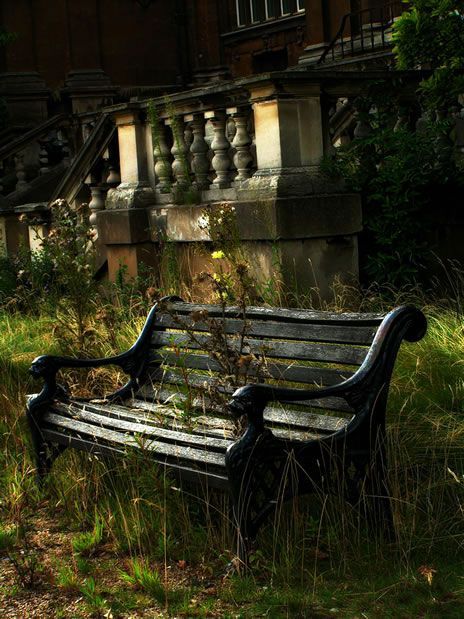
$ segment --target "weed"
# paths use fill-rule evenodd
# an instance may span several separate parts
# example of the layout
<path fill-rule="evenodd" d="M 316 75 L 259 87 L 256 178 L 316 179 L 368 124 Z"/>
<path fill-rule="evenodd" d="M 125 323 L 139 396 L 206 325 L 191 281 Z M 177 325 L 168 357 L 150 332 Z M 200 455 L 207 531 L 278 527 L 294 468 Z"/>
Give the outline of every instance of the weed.
<path fill-rule="evenodd" d="M 72 545 L 73 551 L 77 554 L 89 557 L 94 554 L 97 548 L 103 539 L 104 527 L 103 523 L 98 514 L 95 514 L 95 521 L 93 531 L 80 533 L 75 536 L 72 541 Z"/>
<path fill-rule="evenodd" d="M 139 559 L 133 559 L 130 563 L 129 572 L 121 572 L 121 576 L 124 581 L 139 589 L 143 590 L 159 602 L 164 603 L 168 597 L 160 576 L 158 572 L 150 567 L 146 561 Z"/>
<path fill-rule="evenodd" d="M 105 598 L 98 592 L 96 583 L 93 577 L 87 577 L 79 589 L 83 596 L 87 605 L 91 611 L 99 616 L 110 616 L 111 612 L 108 604 Z"/>
<path fill-rule="evenodd" d="M 80 580 L 73 567 L 63 564 L 56 567 L 55 576 L 55 581 L 57 585 L 65 591 L 70 592 L 80 591 Z"/>

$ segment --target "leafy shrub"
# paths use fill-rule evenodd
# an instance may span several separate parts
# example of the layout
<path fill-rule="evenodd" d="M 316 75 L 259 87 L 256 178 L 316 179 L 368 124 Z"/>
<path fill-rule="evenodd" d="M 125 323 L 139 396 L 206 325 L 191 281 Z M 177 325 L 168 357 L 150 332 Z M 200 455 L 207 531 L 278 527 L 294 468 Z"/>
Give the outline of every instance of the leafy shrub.
<path fill-rule="evenodd" d="M 423 280 L 432 257 L 427 241 L 427 234 L 431 232 L 433 224 L 433 212 L 438 196 L 446 192 L 450 197 L 464 182 L 461 171 L 454 158 L 454 152 L 449 136 L 451 125 L 449 120 L 434 121 L 430 118 L 420 132 L 408 125 L 394 127 L 398 117 L 398 110 L 393 98 L 379 97 L 377 85 L 360 105 L 364 110 L 364 120 L 371 127 L 368 135 L 354 138 L 349 145 L 338 148 L 334 157 L 325 159 L 322 164 L 322 171 L 329 176 L 340 176 L 344 178 L 348 189 L 362 194 L 364 231 L 360 239 L 360 263 L 364 285 L 372 282 L 399 288 Z"/>

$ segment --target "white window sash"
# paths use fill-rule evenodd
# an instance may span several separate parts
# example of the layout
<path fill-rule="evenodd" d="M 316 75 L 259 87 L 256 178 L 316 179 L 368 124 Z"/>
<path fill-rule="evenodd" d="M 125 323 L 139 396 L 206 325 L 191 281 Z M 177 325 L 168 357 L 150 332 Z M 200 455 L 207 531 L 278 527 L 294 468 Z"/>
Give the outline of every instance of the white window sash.
<path fill-rule="evenodd" d="M 245 24 L 244 20 L 243 22 L 241 18 L 246 16 L 242 16 L 240 10 L 240 4 L 239 0 L 236 0 L 236 8 L 237 22 L 237 26 L 240 27 L 244 26 Z"/>

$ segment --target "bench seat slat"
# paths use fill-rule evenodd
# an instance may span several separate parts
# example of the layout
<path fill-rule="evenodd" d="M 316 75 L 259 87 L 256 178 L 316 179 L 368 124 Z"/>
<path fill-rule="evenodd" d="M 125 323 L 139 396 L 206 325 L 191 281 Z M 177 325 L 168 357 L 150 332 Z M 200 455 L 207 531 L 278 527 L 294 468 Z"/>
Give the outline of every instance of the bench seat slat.
<path fill-rule="evenodd" d="M 86 409 L 86 404 L 78 406 L 72 404 L 62 404 L 57 406 L 53 409 L 58 411 L 62 414 L 69 415 L 72 419 L 76 419 L 103 427 L 107 427 L 122 431 L 160 439 L 169 443 L 190 445 L 191 446 L 200 448 L 205 447 L 214 451 L 224 452 L 233 441 L 224 439 L 205 437 L 190 433 L 184 432 L 179 429 L 174 430 L 158 426 L 150 425 L 134 421 L 124 420 L 114 416 L 109 416 L 102 414 L 97 414 Z"/>
<path fill-rule="evenodd" d="M 119 449 L 84 439 L 80 437 L 67 435 L 47 428 L 42 429 L 44 438 L 53 444 L 60 444 L 68 447 L 72 447 L 99 456 L 125 456 L 125 449 Z M 170 471 L 177 477 L 187 482 L 192 481 L 197 484 L 203 485 L 225 491 L 228 487 L 228 481 L 227 477 L 216 472 L 183 466 L 170 462 L 168 466 Z M 158 461 L 154 457 L 153 460 L 163 467 L 167 462 Z"/>
<path fill-rule="evenodd" d="M 276 436 L 283 438 L 292 434 L 292 438 L 303 440 L 334 432 L 348 423 L 349 418 L 316 414 L 282 409 L 274 407 L 267 407 L 264 413 L 264 417 L 272 426 L 272 430 Z M 131 400 L 127 407 L 114 404 L 108 405 L 85 403 L 88 410 L 110 418 L 125 420 L 160 427 L 158 408 L 160 404 Z M 194 416 L 192 428 L 188 430 L 194 435 L 218 437 L 224 439 L 228 442 L 236 440 L 234 433 L 234 424 L 230 419 L 214 417 L 207 415 Z M 176 413 L 172 408 L 162 407 L 162 416 L 170 421 L 176 421 Z M 183 424 L 179 423 L 173 430 L 181 430 Z"/>
<path fill-rule="evenodd" d="M 182 376 L 166 369 L 162 376 L 162 381 L 160 387 L 156 383 L 152 385 L 144 385 L 138 390 L 136 395 L 138 399 L 149 401 L 158 401 L 162 403 L 168 402 L 174 399 L 184 399 L 187 397 L 176 388 L 186 384 Z M 327 397 L 320 400 L 316 399 L 309 402 L 301 401 L 293 402 L 294 405 L 298 405 L 309 409 L 333 410 L 341 413 L 352 414 L 354 410 L 341 398 Z M 191 387 L 200 390 L 204 390 L 206 395 L 209 387 L 214 387 L 214 380 L 209 376 L 191 373 L 189 375 L 189 383 Z M 225 387 L 223 391 L 226 395 L 231 395 L 237 388 L 230 386 L 229 388 Z M 194 407 L 202 408 L 202 404 L 199 401 L 198 404 L 194 403 Z M 205 394 L 205 406 L 208 406 L 208 398 Z"/>
<path fill-rule="evenodd" d="M 342 344 L 366 345 L 371 343 L 376 332 L 376 327 L 370 326 L 362 327 L 358 325 L 352 326 L 342 326 L 335 324 L 317 324 L 265 322 L 248 322 L 244 329 L 243 320 L 228 317 L 224 322 L 223 331 L 228 334 L 235 334 L 245 332 L 247 337 L 264 337 L 274 339 L 300 340 L 318 342 L 328 342 Z M 189 316 L 178 319 L 170 315 L 163 314 L 158 317 L 157 327 L 161 329 L 174 329 L 185 330 L 186 328 L 201 332 L 209 331 L 208 323 L 202 322 L 196 322 Z M 152 340 L 156 343 L 156 334 Z"/>
<path fill-rule="evenodd" d="M 123 433 L 67 418 L 52 412 L 47 412 L 43 417 L 43 422 L 46 426 L 47 422 L 55 429 L 59 427 L 79 435 L 89 436 L 106 441 L 129 447 L 141 448 L 141 442 L 132 436 Z M 224 468 L 224 456 L 220 454 L 210 452 L 204 449 L 168 444 L 158 441 L 147 441 L 143 440 L 143 448 L 159 457 L 163 456 L 168 459 L 193 461 L 193 462 L 212 465 L 220 468 Z"/>
<path fill-rule="evenodd" d="M 246 336 L 243 354 L 252 353 L 256 355 L 263 355 L 268 358 L 292 359 L 351 365 L 361 365 L 368 351 L 366 347 L 353 346 L 338 344 L 327 344 L 305 342 L 251 339 Z M 153 344 L 157 346 L 173 346 L 196 350 L 201 349 L 210 351 L 213 341 L 210 336 L 195 334 L 195 342 L 189 334 L 180 332 L 170 332 L 158 331 L 153 340 Z M 239 337 L 230 336 L 227 343 L 229 348 L 235 351 L 239 351 Z"/>
<path fill-rule="evenodd" d="M 300 411 L 289 408 L 285 409 L 277 406 L 267 406 L 264 412 L 264 416 L 265 420 L 284 427 L 289 430 L 301 430 L 301 428 L 306 428 L 311 432 L 312 430 L 321 433 L 331 433 L 341 428 L 351 419 L 351 415 L 348 417 L 322 415 L 304 411 Z M 232 422 L 226 419 L 219 419 L 205 415 L 197 418 L 199 424 L 205 424 L 209 423 L 216 428 L 223 424 L 224 429 L 232 430 L 233 426 Z M 131 406 L 151 412 L 156 412 L 156 403 L 146 401 L 134 400 Z"/>

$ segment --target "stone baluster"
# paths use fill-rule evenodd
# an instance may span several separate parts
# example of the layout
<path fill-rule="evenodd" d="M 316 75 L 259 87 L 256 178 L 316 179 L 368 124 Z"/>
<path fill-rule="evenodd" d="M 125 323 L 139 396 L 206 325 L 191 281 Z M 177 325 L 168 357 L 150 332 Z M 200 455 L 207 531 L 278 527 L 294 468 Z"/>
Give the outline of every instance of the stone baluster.
<path fill-rule="evenodd" d="M 166 130 L 163 122 L 159 122 L 153 135 L 153 140 L 154 142 L 153 149 L 155 163 L 154 168 L 156 177 L 158 180 L 157 188 L 163 193 L 168 193 L 171 189 L 172 182 L 171 171 L 171 152 L 167 140 Z"/>
<path fill-rule="evenodd" d="M 369 114 L 370 110 L 370 106 L 365 100 L 361 99 L 356 99 L 353 104 L 356 111 L 356 125 L 354 129 L 353 134 L 355 138 L 361 139 L 369 137 L 372 132 L 372 128 L 370 122 Z"/>
<path fill-rule="evenodd" d="M 180 116 L 165 120 L 165 124 L 171 127 L 173 138 L 173 145 L 171 149 L 171 153 L 174 159 L 172 163 L 172 172 L 178 187 L 190 185 L 190 170 L 187 156 L 188 152 L 188 148 L 185 142 L 183 120 Z"/>
<path fill-rule="evenodd" d="M 190 152 L 191 146 L 193 139 L 193 131 L 191 126 L 191 122 L 186 118 L 188 117 L 184 117 L 183 122 L 184 120 L 184 140 L 187 148 L 187 152 Z"/>
<path fill-rule="evenodd" d="M 423 110 L 421 114 L 417 120 L 415 125 L 416 133 L 424 135 L 428 132 L 428 127 L 431 121 L 431 114 L 429 110 Z"/>
<path fill-rule="evenodd" d="M 449 133 L 450 129 L 446 122 L 447 116 L 447 110 L 443 109 L 439 109 L 436 113 L 436 119 L 440 126 L 440 130 L 435 142 L 435 150 L 437 158 L 436 167 L 445 164 L 452 154 L 453 145 Z"/>
<path fill-rule="evenodd" d="M 226 117 L 224 113 L 211 111 L 205 113 L 205 119 L 209 119 L 212 125 L 214 133 L 214 137 L 210 147 L 214 153 L 212 161 L 212 166 L 216 174 L 216 177 L 213 182 L 213 186 L 217 188 L 226 188 L 230 187 L 230 179 L 229 175 L 230 159 L 228 153 L 230 144 L 225 135 L 226 123 Z"/>
<path fill-rule="evenodd" d="M 23 191 L 25 190 L 30 186 L 26 180 L 26 174 L 24 162 L 24 153 L 25 152 L 21 151 L 16 154 L 14 158 L 15 164 L 15 171 L 17 180 L 16 187 L 16 191 Z"/>
<path fill-rule="evenodd" d="M 58 132 L 57 136 L 62 155 L 62 162 L 65 168 L 70 167 L 71 160 L 70 151 L 71 151 L 70 147 L 70 143 L 67 135 L 65 130 L 62 127 Z"/>
<path fill-rule="evenodd" d="M 235 134 L 232 141 L 235 152 L 233 158 L 234 164 L 237 170 L 237 175 L 234 181 L 239 182 L 247 180 L 251 174 L 249 167 L 253 160 L 251 149 L 252 139 L 248 130 L 248 116 L 243 109 L 235 108 L 230 108 L 226 111 L 234 119 L 235 125 Z"/>
<path fill-rule="evenodd" d="M 49 157 L 47 147 L 49 140 L 47 135 L 46 137 L 39 139 L 39 144 L 40 148 L 39 153 L 39 175 L 43 175 L 49 172 L 50 168 L 49 167 Z"/>
<path fill-rule="evenodd" d="M 112 155 L 108 147 L 103 154 L 102 158 L 104 162 L 104 168 L 106 177 L 103 181 L 110 187 L 115 187 L 120 184 L 121 178 L 119 172 L 117 168 L 114 164 Z"/>
<path fill-rule="evenodd" d="M 193 134 L 193 139 L 190 148 L 190 152 L 192 156 L 192 170 L 194 174 L 194 184 L 197 189 L 207 189 L 209 186 L 208 171 L 209 173 L 210 163 L 207 155 L 209 148 L 205 140 L 205 120 L 202 114 L 192 114 L 184 117 L 184 120 L 189 123 Z"/>
<path fill-rule="evenodd" d="M 397 120 L 394 126 L 394 132 L 397 132 L 404 128 L 407 128 L 409 123 L 409 110 L 406 106 L 401 106 L 398 111 L 398 115 Z"/>
<path fill-rule="evenodd" d="M 111 187 L 115 187 L 120 184 L 121 180 L 121 178 L 118 169 L 110 162 L 108 166 L 108 175 L 106 179 L 106 183 Z"/>
<path fill-rule="evenodd" d="M 90 211 L 89 222 L 93 231 L 95 235 L 97 231 L 97 213 L 105 209 L 105 200 L 107 188 L 99 184 L 90 186 L 91 198 L 88 206 Z"/>

